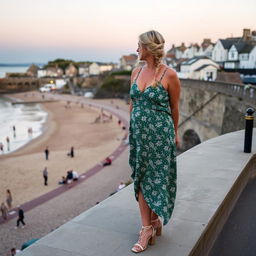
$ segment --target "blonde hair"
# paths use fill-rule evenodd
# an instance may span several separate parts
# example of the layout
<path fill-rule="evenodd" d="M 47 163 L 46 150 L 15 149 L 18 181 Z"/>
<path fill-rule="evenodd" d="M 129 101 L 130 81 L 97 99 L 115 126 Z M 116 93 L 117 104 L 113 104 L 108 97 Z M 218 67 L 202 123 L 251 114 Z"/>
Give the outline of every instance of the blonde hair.
<path fill-rule="evenodd" d="M 141 44 L 145 46 L 147 50 L 151 53 L 154 59 L 154 63 L 156 67 L 156 71 L 155 74 L 157 74 L 162 60 L 165 54 L 164 51 L 164 45 L 165 41 L 162 35 L 158 32 L 154 30 L 153 30 L 143 33 L 139 36 L 139 40 Z M 157 82 L 155 78 L 154 81 L 153 86 L 156 86 L 158 82 Z"/>

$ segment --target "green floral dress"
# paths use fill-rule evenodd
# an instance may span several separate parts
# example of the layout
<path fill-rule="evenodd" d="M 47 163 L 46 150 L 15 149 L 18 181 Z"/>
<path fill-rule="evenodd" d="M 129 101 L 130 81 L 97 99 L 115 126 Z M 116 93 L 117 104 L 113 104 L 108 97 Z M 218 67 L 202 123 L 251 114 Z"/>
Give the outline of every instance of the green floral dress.
<path fill-rule="evenodd" d="M 132 177 L 134 181 L 135 198 L 138 202 L 138 193 L 140 189 L 149 207 L 159 216 L 163 218 L 164 226 L 168 223 L 173 211 L 176 194 L 176 157 L 175 134 L 172 116 L 171 116 L 168 93 L 161 83 L 164 73 L 156 87 L 148 86 L 142 93 L 139 89 L 136 81 L 141 70 L 140 70 L 130 90 L 130 95 L 133 107 L 130 120 L 129 135 L 130 152 L 129 161 L 132 171 Z"/>

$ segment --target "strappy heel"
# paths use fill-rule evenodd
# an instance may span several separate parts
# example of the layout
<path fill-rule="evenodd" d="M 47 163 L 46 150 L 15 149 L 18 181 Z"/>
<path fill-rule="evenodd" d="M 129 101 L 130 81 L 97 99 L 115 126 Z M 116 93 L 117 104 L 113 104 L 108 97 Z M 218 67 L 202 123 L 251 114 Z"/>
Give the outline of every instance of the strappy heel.
<path fill-rule="evenodd" d="M 162 224 L 160 219 L 158 218 L 153 220 L 152 219 L 151 223 L 153 227 L 156 231 L 156 236 L 161 236 L 162 232 Z"/>
<path fill-rule="evenodd" d="M 146 250 L 148 245 L 154 245 L 155 243 L 155 236 L 156 232 L 152 225 L 148 226 L 142 226 L 142 228 L 140 232 L 139 240 L 138 241 L 133 247 L 131 250 L 131 251 L 135 253 L 139 253 L 144 251 Z M 150 228 L 152 231 L 152 233 L 151 234 L 147 232 Z"/>

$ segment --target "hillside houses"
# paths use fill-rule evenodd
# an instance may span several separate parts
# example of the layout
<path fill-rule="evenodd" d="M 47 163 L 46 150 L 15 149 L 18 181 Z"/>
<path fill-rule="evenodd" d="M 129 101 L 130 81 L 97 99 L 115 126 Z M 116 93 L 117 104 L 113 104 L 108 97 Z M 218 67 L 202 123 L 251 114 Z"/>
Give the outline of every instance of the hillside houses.
<path fill-rule="evenodd" d="M 199 45 L 195 43 L 188 46 L 188 47 L 183 43 L 179 46 L 172 45 L 171 49 L 166 53 L 166 61 L 167 65 L 175 69 L 178 73 L 180 77 L 187 78 L 211 80 L 215 80 L 217 76 L 217 71 L 222 69 L 231 72 L 238 72 L 241 74 L 256 74 L 256 31 L 250 31 L 250 29 L 244 29 L 242 37 L 235 37 L 223 39 L 219 39 L 216 43 L 211 42 L 211 39 L 207 38 Z"/>
<path fill-rule="evenodd" d="M 137 62 L 137 55 L 135 54 L 131 54 L 129 55 L 124 55 L 120 58 L 120 62 L 119 67 L 121 70 L 128 70 L 128 71 L 132 70 L 135 66 Z"/>
<path fill-rule="evenodd" d="M 235 69 L 233 70 L 241 69 L 239 70 L 246 69 L 256 69 L 256 31 L 251 31 L 247 29 L 243 29 L 243 36 L 234 38 L 219 39 L 216 44 L 213 50 L 212 59 L 221 65 L 225 69 Z"/>

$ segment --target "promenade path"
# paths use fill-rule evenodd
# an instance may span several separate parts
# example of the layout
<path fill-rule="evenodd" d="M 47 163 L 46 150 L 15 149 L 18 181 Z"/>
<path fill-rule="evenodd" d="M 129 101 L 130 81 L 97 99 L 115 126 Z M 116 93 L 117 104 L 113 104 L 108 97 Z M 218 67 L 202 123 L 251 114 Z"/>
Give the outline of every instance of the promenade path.
<path fill-rule="evenodd" d="M 110 194 L 116 190 L 120 182 L 129 180 L 131 172 L 128 163 L 128 148 L 126 147 L 122 153 L 114 160 L 111 166 L 104 167 L 104 168 L 81 183 L 71 188 L 57 196 L 30 210 L 25 213 L 25 220 L 26 224 L 25 228 L 13 229 L 16 225 L 16 217 L 7 222 L 0 224 L 0 256 L 10 256 L 10 249 L 13 247 L 20 248 L 23 243 L 33 238 L 40 238 L 59 227 L 60 226 L 93 206 L 97 203 L 109 197 Z M 128 122 L 129 118 L 128 110 L 128 106 L 121 101 L 114 101 L 115 103 L 111 104 L 110 100 L 88 100 L 80 97 L 65 95 L 50 95 L 59 100 L 70 100 L 71 102 L 75 102 L 79 101 L 99 108 L 103 108 L 121 117 Z"/>

